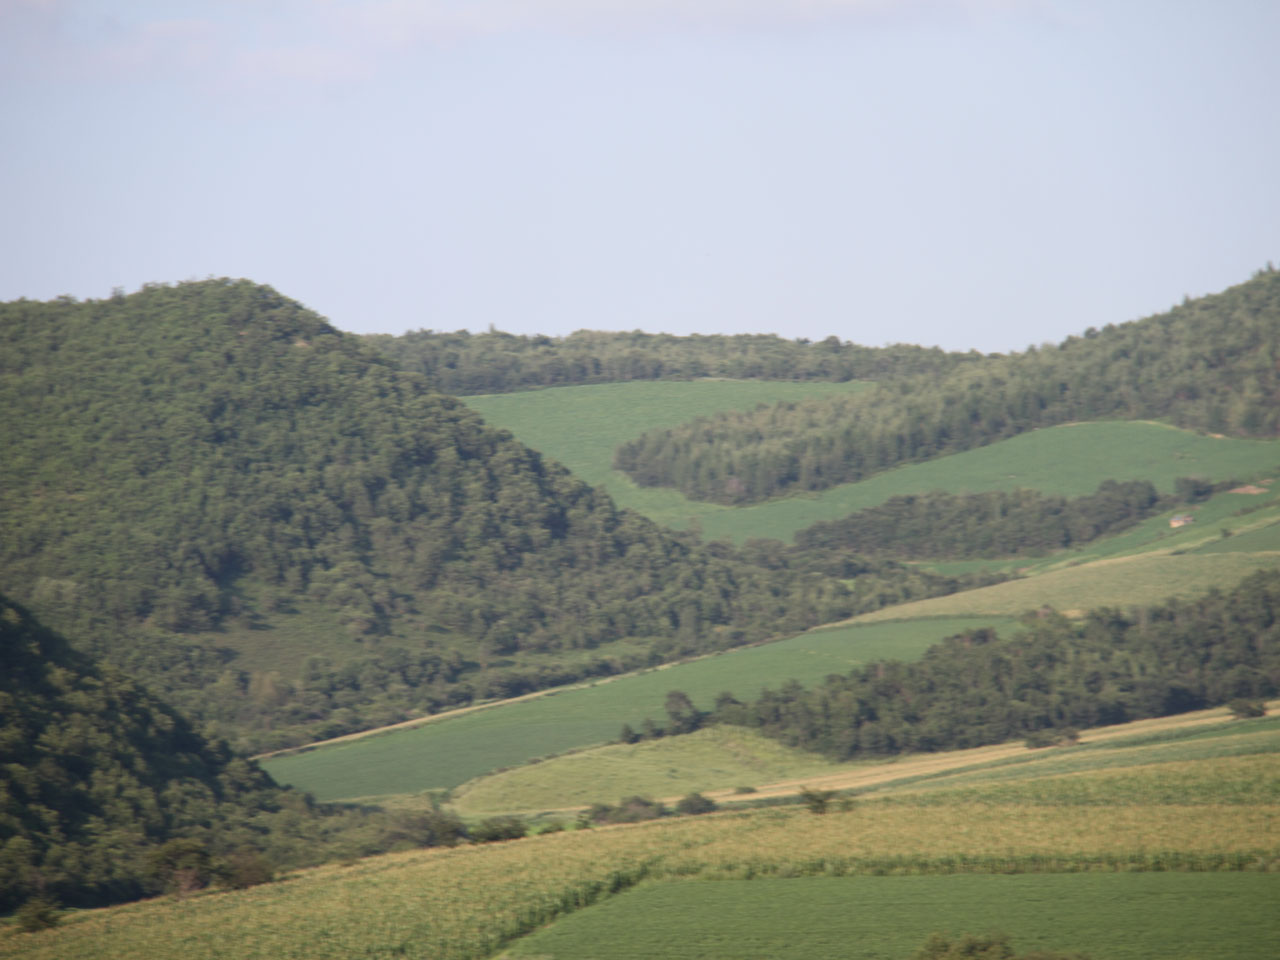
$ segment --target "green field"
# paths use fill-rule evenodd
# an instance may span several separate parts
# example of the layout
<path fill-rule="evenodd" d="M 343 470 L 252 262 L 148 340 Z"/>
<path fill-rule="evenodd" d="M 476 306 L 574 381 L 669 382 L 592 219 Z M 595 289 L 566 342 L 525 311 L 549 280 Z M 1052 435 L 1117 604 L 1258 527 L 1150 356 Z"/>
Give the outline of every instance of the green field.
<path fill-rule="evenodd" d="M 1280 443 L 1209 437 L 1150 422 L 1097 422 L 1041 429 L 987 447 L 893 470 L 858 483 L 749 507 L 733 508 L 696 502 L 666 488 L 640 488 L 611 466 L 615 447 L 650 428 L 669 427 L 718 410 L 748 409 L 756 405 L 857 389 L 864 385 L 743 381 L 698 381 L 694 382 L 638 382 L 559 388 L 534 392 L 464 398 L 491 423 L 508 429 L 521 441 L 560 462 L 589 483 L 604 486 L 617 501 L 671 527 L 684 528 L 696 520 L 706 539 L 728 539 L 740 543 L 753 536 L 789 540 L 797 530 L 879 504 L 894 495 L 942 490 L 958 493 L 1023 487 L 1071 497 L 1092 493 L 1103 480 L 1148 479 L 1164 492 L 1172 491 L 1176 477 L 1190 476 L 1249 479 L 1280 467 Z"/>
<path fill-rule="evenodd" d="M 324 800 L 415 793 L 430 789 L 451 788 L 496 769 L 522 764 L 532 759 L 616 739 L 623 722 L 638 727 L 647 716 L 662 722 L 665 696 L 672 689 L 684 690 L 702 709 L 709 709 L 716 695 L 728 689 L 741 698 L 754 696 L 764 686 L 777 686 L 790 677 L 810 684 L 832 673 L 845 673 L 856 664 L 881 659 L 915 659 L 941 638 L 984 625 L 1010 630 L 1016 625 L 1007 618 L 951 619 L 831 628 L 761 646 L 727 652 L 717 656 L 452 717 L 418 727 L 266 759 L 262 764 L 279 782 L 297 785 Z"/>
<path fill-rule="evenodd" d="M 1005 931 L 1018 953 L 1039 950 L 1088 953 L 1096 960 L 1172 960 L 1215 957 L 1236 960 L 1272 960 L 1280 954 L 1280 926 L 1274 906 L 1280 901 L 1280 875 L 1252 873 L 1216 874 L 1083 874 L 1018 876 L 811 877 L 799 879 L 650 884 L 565 919 L 516 943 L 504 956 L 562 960 L 688 960 L 714 958 L 738 960 L 907 960 L 933 931 L 979 934 Z"/>

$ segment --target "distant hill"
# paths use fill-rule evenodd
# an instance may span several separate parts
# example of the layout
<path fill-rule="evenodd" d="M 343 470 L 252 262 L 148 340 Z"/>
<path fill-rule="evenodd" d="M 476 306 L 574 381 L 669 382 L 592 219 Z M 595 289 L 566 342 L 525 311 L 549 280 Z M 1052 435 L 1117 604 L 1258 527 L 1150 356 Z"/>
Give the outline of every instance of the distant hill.
<path fill-rule="evenodd" d="M 500 696 L 753 640 L 849 614 L 848 590 L 836 581 L 761 568 L 716 555 L 629 512 L 462 407 L 274 290 L 245 281 L 210 280 L 89 301 L 16 302 L 0 305 L 0 403 L 5 411 L 0 464 L 0 584 L 57 628 L 98 640 L 94 653 L 154 683 L 219 735 L 248 737 L 242 746 L 264 748 L 384 723 L 479 696 Z"/>
<path fill-rule="evenodd" d="M 371 347 L 404 369 L 424 374 L 437 389 L 455 395 L 502 393 L 556 386 L 649 380 L 689 380 L 703 378 L 846 381 L 887 379 L 914 374 L 938 375 L 981 359 L 978 353 L 946 353 L 940 349 L 900 344 L 879 348 L 860 346 L 832 336 L 818 342 L 784 339 L 774 335 L 691 335 L 578 331 L 567 337 L 521 336 L 495 331 L 479 334 L 422 330 L 395 337 L 380 334 L 364 338 Z"/>
<path fill-rule="evenodd" d="M 855 481 L 890 468 L 978 447 L 1042 426 L 1096 419 L 1159 419 L 1188 429 L 1246 437 L 1272 438 L 1280 434 L 1280 366 L 1276 352 L 1280 337 L 1280 273 L 1270 268 L 1224 293 L 1187 302 L 1162 315 L 1099 330 L 1091 328 L 1059 345 L 961 365 L 946 374 L 899 378 L 860 394 L 705 417 L 674 429 L 652 431 L 619 447 L 615 463 L 640 485 L 674 487 L 690 498 L 737 505 Z"/>

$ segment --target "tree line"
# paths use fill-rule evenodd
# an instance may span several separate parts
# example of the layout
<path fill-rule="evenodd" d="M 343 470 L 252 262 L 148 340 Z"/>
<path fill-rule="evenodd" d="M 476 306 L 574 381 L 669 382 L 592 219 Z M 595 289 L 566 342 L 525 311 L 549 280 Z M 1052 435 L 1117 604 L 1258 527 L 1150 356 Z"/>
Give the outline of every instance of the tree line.
<path fill-rule="evenodd" d="M 824 754 L 834 760 L 973 747 L 1032 736 L 1039 732 L 1091 727 L 1192 711 L 1231 702 L 1271 698 L 1280 693 L 1280 571 L 1260 571 L 1232 590 L 1126 611 L 1113 608 L 1095 609 L 1077 623 L 1049 611 L 1028 616 L 1015 636 L 1002 638 L 989 629 L 967 632 L 936 644 L 918 663 L 876 662 L 807 689 L 793 680 L 745 702 L 726 691 L 709 711 L 698 711 L 675 695 L 668 699 L 669 724 L 684 730 L 712 721 L 751 727 L 788 745 Z"/>
<path fill-rule="evenodd" d="M 703 378 L 846 381 L 887 379 L 916 374 L 938 375 L 981 358 L 976 352 L 960 353 L 903 344 L 872 348 L 829 337 L 821 341 L 789 340 L 773 335 L 677 335 L 634 332 L 578 331 L 566 337 L 519 336 L 497 331 L 478 334 L 421 330 L 400 336 L 372 335 L 363 338 L 373 349 L 403 369 L 423 374 L 438 390 L 454 395 L 498 393 L 567 385 L 647 380 L 687 380 Z"/>
<path fill-rule="evenodd" d="M 1033 490 L 995 491 L 970 494 L 953 494 L 941 491 L 895 496 L 884 503 L 833 521 L 817 523 L 795 534 L 795 549 L 813 561 L 852 552 L 865 557 L 888 557 L 905 560 L 933 558 L 962 559 L 1040 555 L 1082 544 L 1121 531 L 1150 516 L 1171 508 L 1178 498 L 1160 495 L 1149 481 L 1104 481 L 1094 494 L 1072 498 L 1048 495 Z"/>
<path fill-rule="evenodd" d="M 676 429 L 652 431 L 619 447 L 614 464 L 642 486 L 672 486 L 691 498 L 737 505 L 855 481 L 893 467 L 975 448 L 1036 428 L 1081 420 L 1158 418 L 1188 429 L 1250 437 L 1273 437 L 1280 433 L 1280 406 L 1273 401 L 1280 387 L 1280 273 L 1270 266 L 1245 283 L 1217 295 L 1190 300 L 1164 314 L 1129 323 L 1089 329 L 1056 345 L 960 364 L 947 373 L 899 377 L 852 396 L 825 398 L 700 418 Z"/>

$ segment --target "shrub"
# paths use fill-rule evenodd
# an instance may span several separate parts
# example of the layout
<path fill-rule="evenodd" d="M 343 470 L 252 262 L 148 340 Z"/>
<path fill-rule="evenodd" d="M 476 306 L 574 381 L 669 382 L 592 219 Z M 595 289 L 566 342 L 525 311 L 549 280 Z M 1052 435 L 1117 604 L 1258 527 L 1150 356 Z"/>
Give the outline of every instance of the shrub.
<path fill-rule="evenodd" d="M 512 816 L 492 817 L 471 828 L 469 835 L 473 841 L 482 843 L 516 839 L 525 837 L 528 831 L 527 824 L 521 818 Z"/>
<path fill-rule="evenodd" d="M 1246 719 L 1266 716 L 1265 702 L 1259 700 L 1251 700 L 1243 698 L 1238 698 L 1228 702 L 1228 707 L 1235 719 Z"/>
<path fill-rule="evenodd" d="M 229 889 L 242 889 L 273 881 L 275 877 L 275 867 L 261 852 L 251 848 L 246 848 L 229 855 L 219 866 L 217 871 L 220 884 Z"/>
<path fill-rule="evenodd" d="M 1015 954 L 1006 934 L 995 934 L 984 936 L 965 935 L 953 941 L 948 935 L 935 932 L 913 956 L 912 960 L 1089 960 L 1084 954 L 1036 951 L 1020 955 Z"/>
<path fill-rule="evenodd" d="M 697 792 L 693 792 L 682 798 L 676 805 L 676 812 L 683 815 L 692 815 L 703 814 L 715 811 L 717 807 L 716 802 Z"/>
<path fill-rule="evenodd" d="M 54 901 L 41 896 L 30 899 L 16 911 L 15 918 L 20 929 L 25 932 L 33 932 L 54 927 L 59 923 L 61 918 L 58 906 Z"/>
<path fill-rule="evenodd" d="M 819 815 L 827 812 L 831 800 L 836 792 L 829 790 L 818 790 L 806 787 L 801 790 L 800 796 L 810 812 Z"/>

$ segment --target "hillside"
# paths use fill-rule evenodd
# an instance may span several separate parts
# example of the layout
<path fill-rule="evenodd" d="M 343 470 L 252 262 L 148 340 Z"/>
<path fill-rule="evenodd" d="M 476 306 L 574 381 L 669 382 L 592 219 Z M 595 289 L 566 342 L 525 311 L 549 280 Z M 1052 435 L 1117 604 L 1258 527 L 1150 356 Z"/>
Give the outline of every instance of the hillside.
<path fill-rule="evenodd" d="M 309 805 L 298 793 L 279 789 L 255 764 L 231 758 L 225 746 L 209 744 L 181 717 L 117 671 L 99 669 L 7 599 L 0 597 L 0 784 L 0 912 L 38 893 L 79 905 L 116 901 L 161 892 L 171 880 L 170 865 L 157 858 L 164 843 L 183 839 L 194 845 L 186 848 L 208 870 L 208 858 L 288 843 L 286 818 L 273 815 L 292 807 L 295 824 L 310 819 Z M 271 841 L 263 839 L 269 826 L 280 831 Z"/>
<path fill-rule="evenodd" d="M 945 375 L 901 378 L 860 395 L 705 417 L 675 429 L 652 431 L 619 447 L 615 464 L 640 485 L 672 486 L 691 498 L 735 505 L 852 482 L 897 466 L 967 450 L 1044 426 L 1096 419 L 1160 419 L 1188 429 L 1248 437 L 1275 437 L 1280 430 L 1280 374 L 1273 351 L 1280 336 L 1280 273 L 1270 268 L 1224 293 L 1189 301 L 1163 315 L 1088 331 L 1063 343 L 961 366 Z"/>
<path fill-rule="evenodd" d="M 802 628 L 850 612 L 842 584 L 717 557 L 627 511 L 410 374 L 396 370 L 352 337 L 269 288 L 242 281 L 210 280 L 93 301 L 14 302 L 0 306 L 0 401 L 6 411 L 0 467 L 0 583 L 54 626 L 101 641 L 93 652 L 162 688 L 211 731 L 259 748 L 345 732 L 485 696 L 502 696 Z"/>

